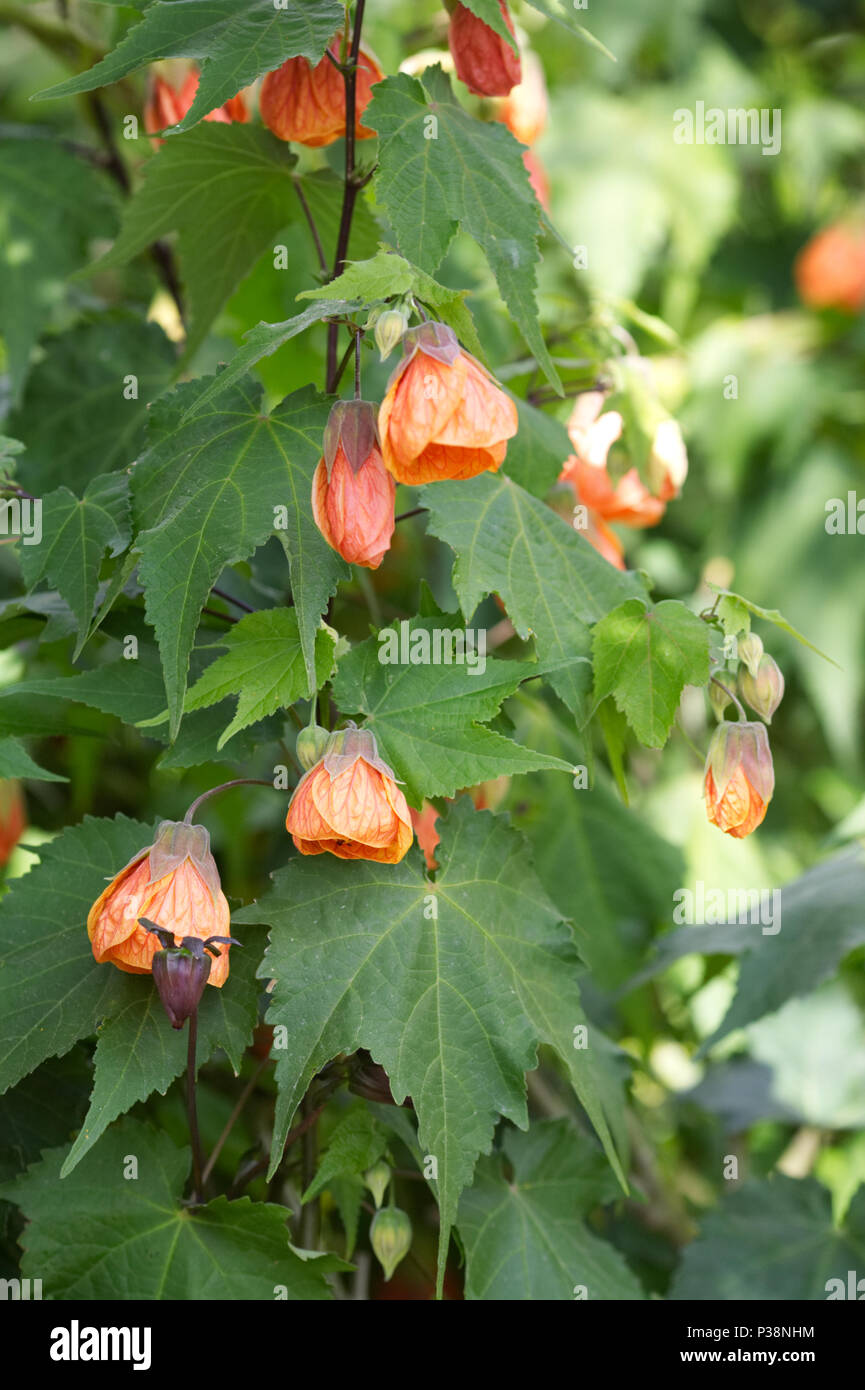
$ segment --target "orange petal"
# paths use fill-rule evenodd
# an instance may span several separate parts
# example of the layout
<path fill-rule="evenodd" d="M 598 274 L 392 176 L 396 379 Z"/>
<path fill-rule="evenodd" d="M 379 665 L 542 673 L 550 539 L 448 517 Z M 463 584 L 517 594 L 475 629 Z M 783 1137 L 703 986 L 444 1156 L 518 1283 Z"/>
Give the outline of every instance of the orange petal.
<path fill-rule="evenodd" d="M 398 479 L 427 446 L 445 427 L 450 417 L 459 406 L 465 389 L 468 361 L 462 353 L 449 367 L 419 350 L 410 361 L 385 398 L 380 415 L 380 427 L 385 465 Z"/>

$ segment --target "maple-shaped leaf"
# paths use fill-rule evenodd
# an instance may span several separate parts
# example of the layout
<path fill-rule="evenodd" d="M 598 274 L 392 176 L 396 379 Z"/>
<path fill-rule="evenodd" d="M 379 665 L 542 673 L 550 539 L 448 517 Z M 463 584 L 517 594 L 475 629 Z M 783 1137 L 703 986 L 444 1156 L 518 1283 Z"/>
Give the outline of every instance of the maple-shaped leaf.
<path fill-rule="evenodd" d="M 439 1281 L 461 1190 L 469 1184 L 478 1155 L 489 1150 L 498 1115 L 527 1126 L 525 1073 L 536 1066 L 538 1043 L 547 1043 L 557 1052 L 622 1181 L 622 1170 L 610 1134 L 601 1082 L 604 1073 L 602 1050 L 589 1027 L 587 1048 L 574 1044 L 584 1023 L 578 982 L 581 966 L 570 928 L 546 896 L 533 871 L 525 841 L 500 817 L 473 810 L 469 798 L 462 798 L 442 821 L 436 882 L 429 881 L 416 848 L 398 865 L 338 861 L 330 855 L 297 859 L 275 875 L 273 887 L 260 902 L 240 910 L 235 923 L 267 923 L 272 933 L 260 974 L 276 981 L 268 1021 L 286 1028 L 290 1045 L 277 1059 L 278 1097 L 270 1165 L 277 1168 L 291 1120 L 312 1076 L 339 1053 L 365 1048 L 387 1071 L 395 1101 L 413 1098 L 423 1153 L 436 1159 L 440 1212 Z"/>

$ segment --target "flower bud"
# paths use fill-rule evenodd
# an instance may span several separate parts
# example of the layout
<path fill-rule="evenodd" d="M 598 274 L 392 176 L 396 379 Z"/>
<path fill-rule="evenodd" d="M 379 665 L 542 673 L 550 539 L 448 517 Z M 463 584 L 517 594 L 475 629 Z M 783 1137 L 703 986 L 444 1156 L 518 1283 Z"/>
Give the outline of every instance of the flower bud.
<path fill-rule="evenodd" d="M 706 762 L 704 788 L 707 816 L 710 823 L 736 838 L 744 838 L 762 823 L 774 789 L 774 771 L 767 732 L 764 724 L 754 721 L 725 722 L 719 724 L 712 738 Z"/>
<path fill-rule="evenodd" d="M 296 751 L 298 759 L 304 771 L 309 771 L 323 755 L 329 740 L 330 735 L 327 730 L 316 724 L 312 724 L 298 732 L 296 743 Z"/>
<path fill-rule="evenodd" d="M 405 312 L 392 308 L 384 311 L 378 318 L 375 324 L 374 333 L 375 341 L 380 353 L 380 359 L 383 363 L 391 354 L 401 341 L 408 327 L 408 318 Z"/>
<path fill-rule="evenodd" d="M 474 95 L 490 97 L 507 96 L 513 87 L 520 83 L 522 74 L 520 59 L 506 39 L 489 26 L 463 4 L 459 3 L 453 11 L 449 26 L 449 45 L 457 75 Z M 499 0 L 502 15 L 510 32 L 514 33 L 513 24 L 504 0 Z"/>
<path fill-rule="evenodd" d="M 389 1166 L 384 1160 L 380 1160 L 363 1175 L 364 1183 L 373 1195 L 376 1208 L 380 1208 L 391 1179 L 391 1170 Z"/>
<path fill-rule="evenodd" d="M 756 676 L 759 663 L 764 651 L 762 640 L 756 633 L 750 632 L 738 641 L 738 659 L 745 664 L 752 676 Z"/>
<path fill-rule="evenodd" d="M 411 1222 L 407 1214 L 399 1208 L 389 1207 L 377 1211 L 371 1224 L 370 1235 L 373 1251 L 384 1269 L 385 1281 L 389 1281 L 398 1265 L 410 1249 L 412 1238 Z"/>
<path fill-rule="evenodd" d="M 756 676 L 748 669 L 741 670 L 739 680 L 741 693 L 748 705 L 769 724 L 783 697 L 785 686 L 783 674 L 774 659 L 765 653 L 759 660 Z"/>
<path fill-rule="evenodd" d="M 185 1021 L 196 1011 L 210 974 L 211 957 L 207 952 L 213 942 L 240 945 L 235 939 L 226 936 L 202 938 L 185 936 L 180 947 L 175 946 L 173 933 L 156 925 L 145 918 L 139 918 L 139 925 L 163 941 L 163 949 L 156 951 L 152 958 L 151 970 L 158 993 L 173 1028 L 180 1029 Z"/>
<path fill-rule="evenodd" d="M 375 409 L 369 402 L 355 401 L 338 401 L 331 411 L 324 435 L 323 455 L 313 477 L 312 506 L 315 522 L 328 544 L 348 562 L 374 569 L 378 567 L 389 548 L 394 528 L 395 482 L 384 466 L 379 440 Z"/>

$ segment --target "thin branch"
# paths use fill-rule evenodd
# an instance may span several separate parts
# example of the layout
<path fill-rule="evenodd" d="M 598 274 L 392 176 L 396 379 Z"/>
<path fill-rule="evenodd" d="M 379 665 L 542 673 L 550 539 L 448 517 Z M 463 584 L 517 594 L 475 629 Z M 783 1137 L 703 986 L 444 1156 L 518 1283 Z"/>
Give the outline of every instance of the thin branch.
<path fill-rule="evenodd" d="M 307 199 L 303 190 L 299 179 L 294 179 L 294 186 L 313 239 L 320 267 L 326 277 L 329 268 L 320 235 Z"/>
<path fill-rule="evenodd" d="M 395 523 L 405 520 L 420 514 L 424 513 L 429 510 L 424 506 L 418 506 L 395 516 Z"/>
<path fill-rule="evenodd" d="M 357 0 L 354 27 L 348 61 L 341 69 L 345 86 L 346 114 L 345 157 L 345 177 L 342 210 L 335 257 L 330 279 L 337 278 L 345 266 L 355 205 L 360 188 L 355 175 L 357 72 L 365 5 L 365 0 Z M 330 325 L 328 333 L 326 391 L 333 394 L 338 384 L 337 360 L 338 326 Z"/>
<path fill-rule="evenodd" d="M 256 612 L 254 608 L 217 587 L 213 585 L 211 592 L 225 601 L 230 603 L 249 614 Z"/>
<path fill-rule="evenodd" d="M 222 1149 L 247 1102 L 253 1092 L 264 1069 L 272 1060 L 269 1054 L 261 1060 L 243 1090 L 232 1112 L 209 1157 L 202 1173 L 202 1184 L 206 1184 Z"/>

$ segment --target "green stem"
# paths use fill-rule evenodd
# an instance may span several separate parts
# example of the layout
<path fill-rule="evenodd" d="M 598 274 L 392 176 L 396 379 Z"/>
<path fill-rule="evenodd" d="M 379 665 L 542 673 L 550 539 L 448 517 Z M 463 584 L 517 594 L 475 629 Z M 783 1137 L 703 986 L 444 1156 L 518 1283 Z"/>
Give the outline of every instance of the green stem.
<path fill-rule="evenodd" d="M 203 1195 L 202 1152 L 197 1113 L 196 1094 L 196 1056 L 198 1012 L 196 1007 L 189 1019 L 186 1089 L 186 1100 L 192 1150 L 192 1185 L 191 1200 L 193 1204 L 200 1204 Z"/>

